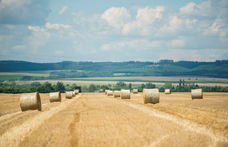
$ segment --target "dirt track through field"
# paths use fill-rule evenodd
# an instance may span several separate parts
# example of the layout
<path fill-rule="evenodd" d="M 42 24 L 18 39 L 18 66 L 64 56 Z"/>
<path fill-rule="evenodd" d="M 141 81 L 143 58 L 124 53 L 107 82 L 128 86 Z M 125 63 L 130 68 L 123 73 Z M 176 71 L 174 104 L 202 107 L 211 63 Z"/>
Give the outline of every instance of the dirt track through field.
<path fill-rule="evenodd" d="M 103 94 L 97 93 L 84 93 L 72 99 L 65 99 L 60 103 L 53 103 L 45 104 L 43 112 L 35 111 L 18 112 L 14 113 L 1 116 L 0 119 L 0 123 L 1 127 L 9 123 L 11 127 L 7 127 L 1 134 L 0 139 L 0 146 L 73 146 L 154 146 L 228 146 L 228 139 L 224 132 L 215 129 L 188 119 L 189 118 L 181 118 L 176 114 L 159 111 L 163 106 L 171 103 L 172 99 L 161 99 L 161 104 L 152 106 L 151 104 L 143 105 L 140 103 L 141 99 L 141 94 L 132 94 L 132 98 L 129 100 L 121 100 L 117 98 L 108 97 Z M 18 124 L 17 119 L 21 117 L 24 120 L 19 120 L 20 124 Z M 224 111 L 221 115 L 226 115 L 225 108 Z M 180 100 L 176 99 L 177 106 Z M 191 102 L 187 102 L 184 106 Z M 203 109 L 207 109 L 206 105 Z"/>

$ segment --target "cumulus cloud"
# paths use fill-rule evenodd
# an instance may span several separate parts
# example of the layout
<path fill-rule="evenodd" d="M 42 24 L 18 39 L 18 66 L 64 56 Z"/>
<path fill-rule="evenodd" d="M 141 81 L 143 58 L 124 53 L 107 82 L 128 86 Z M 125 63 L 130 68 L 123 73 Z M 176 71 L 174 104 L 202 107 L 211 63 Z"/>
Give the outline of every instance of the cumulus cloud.
<path fill-rule="evenodd" d="M 112 7 L 108 9 L 101 15 L 101 19 L 103 19 L 107 21 L 109 25 L 113 27 L 118 29 L 120 28 L 126 23 L 130 21 L 131 15 L 130 15 L 128 10 L 124 7 L 119 7 L 121 8 L 116 7 Z"/>
<path fill-rule="evenodd" d="M 42 28 L 38 26 L 33 26 L 35 27 L 29 26 L 28 25 L 28 29 L 32 31 L 32 35 L 28 37 L 28 41 L 30 45 L 31 46 L 35 49 L 36 49 L 41 46 L 45 45 L 48 41 L 50 37 L 50 33 L 46 31 L 48 30 L 43 28 Z"/>
<path fill-rule="evenodd" d="M 180 13 L 181 14 L 185 16 L 195 16 L 208 17 L 212 18 L 210 17 L 216 17 L 216 15 L 215 11 L 217 11 L 217 8 L 216 10 L 218 3 L 217 1 L 213 2 L 213 0 L 209 0 L 204 2 L 203 2 L 198 5 L 194 4 L 196 3 L 191 2 L 187 4 L 179 9 Z"/>
<path fill-rule="evenodd" d="M 143 35 L 147 35 L 147 31 L 148 33 L 150 29 L 150 25 L 151 25 L 157 20 L 162 19 L 162 12 L 164 11 L 164 7 L 162 6 L 157 6 L 155 9 L 147 7 L 138 9 L 136 19 L 136 21 L 133 21 L 124 25 L 123 30 L 122 30 L 124 35 L 131 34 L 133 33 L 131 32 L 138 33 Z"/>
<path fill-rule="evenodd" d="M 0 0 L 0 19 L 2 14 L 3 10 L 9 12 L 4 16 L 13 16 L 21 20 L 13 23 L 6 22 L 0 25 L 1 32 L 0 39 L 1 48 L 12 50 L 19 50 L 24 53 L 27 48 L 33 51 L 40 51 L 44 50 L 52 54 L 64 54 L 68 55 L 71 51 L 76 52 L 80 56 L 87 54 L 93 56 L 97 56 L 97 59 L 105 60 L 98 53 L 94 55 L 98 50 L 103 51 L 108 60 L 111 59 L 111 54 L 114 59 L 117 55 L 119 60 L 126 57 L 124 60 L 138 59 L 140 54 L 143 60 L 152 60 L 156 61 L 160 59 L 170 58 L 176 60 L 206 60 L 227 59 L 228 53 L 228 0 L 208 0 L 199 4 L 191 2 L 176 10 L 172 11 L 165 11 L 163 6 L 152 7 L 143 5 L 143 7 L 137 5 L 137 12 L 133 17 L 134 11 L 130 6 L 129 10 L 124 7 L 113 7 L 106 9 L 102 14 L 90 13 L 82 11 L 78 12 L 74 12 L 64 18 L 64 24 L 57 21 L 54 22 L 50 21 L 46 22 L 45 19 L 49 12 L 48 4 L 45 1 L 42 5 L 40 1 L 23 0 L 19 1 L 13 0 Z M 34 23 L 30 20 L 26 20 L 36 12 L 42 11 L 39 16 L 43 23 L 41 24 L 39 20 Z M 40 5 L 41 10 L 36 10 L 36 5 L 33 10 L 27 6 L 35 5 L 34 2 Z M 67 8 L 61 5 L 62 9 L 57 14 L 62 15 L 66 13 Z M 4 42 L 12 42 L 10 45 Z M 66 49 L 63 53 L 62 48 Z M 28 14 L 23 12 L 29 12 Z M 47 20 L 53 20 L 52 18 Z"/>
<path fill-rule="evenodd" d="M 177 16 L 173 16 L 169 17 L 172 19 L 169 21 L 169 26 L 163 25 L 165 26 L 161 29 L 164 30 L 169 30 L 174 32 L 175 31 L 178 29 L 181 29 L 181 26 L 183 22 L 183 20 L 178 18 Z"/>
<path fill-rule="evenodd" d="M 50 12 L 49 5 L 49 0 L 1 0 L 0 3 L 0 23 L 5 24 L 22 24 L 29 25 L 41 25 L 45 24 L 45 20 L 48 16 Z"/>
<path fill-rule="evenodd" d="M 67 6 L 63 6 L 61 10 L 59 12 L 60 15 L 64 13 L 68 8 Z"/>
<path fill-rule="evenodd" d="M 46 23 L 45 27 L 46 25 L 46 28 L 51 29 L 57 29 L 57 30 L 61 27 L 65 29 L 68 29 L 72 27 L 70 25 L 56 24 L 52 24 L 49 22 L 50 23 Z"/>

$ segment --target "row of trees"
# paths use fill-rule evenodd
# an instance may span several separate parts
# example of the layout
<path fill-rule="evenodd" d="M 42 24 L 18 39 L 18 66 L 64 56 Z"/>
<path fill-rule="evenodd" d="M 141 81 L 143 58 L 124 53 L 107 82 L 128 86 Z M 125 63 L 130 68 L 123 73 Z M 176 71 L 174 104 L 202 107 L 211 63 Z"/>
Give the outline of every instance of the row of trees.
<path fill-rule="evenodd" d="M 16 84 L 16 82 L 6 83 L 5 81 L 4 83 L 0 83 L 0 93 L 24 93 L 35 92 L 46 93 L 60 91 L 60 92 L 71 91 L 79 87 L 75 84 L 69 85 L 70 84 L 65 84 L 61 82 L 57 82 L 56 84 L 52 84 L 48 82 L 46 82 L 42 84 L 39 82 L 28 83 L 22 84 Z M 198 86 L 198 85 L 191 82 L 185 82 L 184 80 L 180 80 L 178 85 L 176 86 L 172 85 L 172 83 L 168 82 L 164 82 L 166 83 L 162 86 L 158 88 L 160 92 L 164 92 L 166 88 L 167 89 L 171 89 L 174 92 L 190 92 L 192 88 L 193 89 L 202 88 L 203 92 L 228 92 L 228 87 L 224 87 L 216 86 L 212 87 L 208 86 Z M 81 91 L 84 92 L 94 92 L 100 90 L 98 89 L 103 89 L 104 92 L 106 89 L 111 90 L 115 90 L 128 89 L 132 90 L 133 89 L 138 89 L 139 92 L 142 92 L 144 88 L 150 89 L 155 88 L 156 88 L 156 85 L 151 83 L 142 84 L 139 86 L 132 86 L 132 84 L 131 83 L 127 84 L 121 81 L 120 82 L 116 82 L 118 83 L 114 85 L 107 84 L 109 85 L 97 85 L 91 84 L 88 86 L 85 85 L 81 87 Z"/>

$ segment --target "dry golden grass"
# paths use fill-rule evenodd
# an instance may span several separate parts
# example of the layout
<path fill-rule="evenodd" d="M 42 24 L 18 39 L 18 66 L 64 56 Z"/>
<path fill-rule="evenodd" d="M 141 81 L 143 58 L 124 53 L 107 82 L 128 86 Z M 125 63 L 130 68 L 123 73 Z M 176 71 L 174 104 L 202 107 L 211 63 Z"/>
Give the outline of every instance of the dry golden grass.
<path fill-rule="evenodd" d="M 228 136 L 228 93 L 217 93 L 207 92 L 209 93 L 204 92 L 203 95 L 203 99 L 196 99 L 192 100 L 191 97 L 191 93 L 189 92 L 173 92 L 172 94 L 168 95 L 164 93 L 160 93 L 160 103 L 156 104 L 157 105 L 152 104 L 148 104 L 145 106 L 161 111 L 177 116 L 180 118 L 190 120 L 207 126 L 220 131 L 224 133 Z M 132 96 L 131 100 L 126 100 L 135 103 L 142 104 L 142 93 L 137 94 L 139 95 L 132 95 Z"/>
<path fill-rule="evenodd" d="M 124 99 L 109 97 L 100 93 L 85 93 L 71 99 L 65 99 L 65 95 L 62 94 L 63 102 L 49 103 L 49 94 L 41 94 L 42 104 L 44 103 L 42 112 L 36 111 L 32 111 L 20 112 L 20 106 L 16 108 L 10 107 L 1 108 L 0 125 L 0 146 L 81 146 L 176 146 L 228 146 L 227 121 L 228 123 L 228 93 L 204 93 L 204 99 L 191 100 L 191 93 L 174 93 L 167 95 L 160 93 L 160 103 L 156 104 L 142 104 L 142 93 L 131 94 L 131 99 Z M 6 94 L 0 95 L 0 106 L 6 105 L 11 106 L 5 102 L 8 96 L 8 102 L 15 106 L 20 104 L 19 99 L 20 95 Z"/>

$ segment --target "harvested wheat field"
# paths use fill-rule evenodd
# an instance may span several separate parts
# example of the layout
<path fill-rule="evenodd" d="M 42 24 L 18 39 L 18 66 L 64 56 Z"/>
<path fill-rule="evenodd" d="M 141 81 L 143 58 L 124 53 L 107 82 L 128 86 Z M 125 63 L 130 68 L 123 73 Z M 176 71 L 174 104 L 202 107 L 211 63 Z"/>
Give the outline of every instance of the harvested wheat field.
<path fill-rule="evenodd" d="M 62 102 L 49 103 L 49 94 L 40 94 L 42 105 L 42 111 L 32 110 L 22 112 L 20 108 L 20 94 L 0 94 L 0 146 L 75 146 L 132 146 L 171 146 L 175 147 L 182 146 L 228 146 L 228 93 L 204 93 L 203 99 L 199 99 L 191 100 L 191 93 L 173 93 L 169 95 L 160 92 L 160 102 L 156 104 L 142 104 L 142 93 L 135 94 L 131 94 L 131 99 L 127 99 L 113 98 L 113 96 L 107 96 L 101 93 L 81 93 L 70 99 L 65 99 L 65 94 L 62 94 Z"/>

